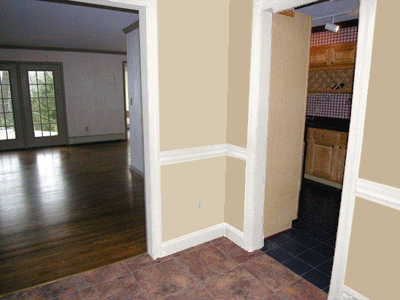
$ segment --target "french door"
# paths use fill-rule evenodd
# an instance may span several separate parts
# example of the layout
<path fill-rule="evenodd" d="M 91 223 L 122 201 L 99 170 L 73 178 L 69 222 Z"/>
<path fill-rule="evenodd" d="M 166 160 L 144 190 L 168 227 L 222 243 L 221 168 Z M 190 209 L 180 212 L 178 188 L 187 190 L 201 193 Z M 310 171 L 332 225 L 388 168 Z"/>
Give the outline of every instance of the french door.
<path fill-rule="evenodd" d="M 53 146 L 66 144 L 67 140 L 65 113 L 65 106 L 62 87 L 62 73 L 60 64 L 38 64 L 16 63 L 2 63 L 0 66 L 0 87 L 1 91 L 0 100 L 0 150 L 5 150 L 27 148 Z"/>

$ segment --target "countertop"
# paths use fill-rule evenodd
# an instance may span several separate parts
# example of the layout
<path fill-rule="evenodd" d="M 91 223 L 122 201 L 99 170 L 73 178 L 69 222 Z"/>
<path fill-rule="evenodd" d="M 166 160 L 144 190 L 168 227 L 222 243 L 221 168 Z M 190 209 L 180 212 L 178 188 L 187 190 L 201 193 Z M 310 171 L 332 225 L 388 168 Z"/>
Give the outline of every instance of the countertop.
<path fill-rule="evenodd" d="M 323 117 L 317 117 L 307 116 L 306 121 L 306 132 L 308 127 L 319 128 L 323 129 L 339 131 L 344 132 L 348 132 L 349 130 L 350 120 L 348 119 L 331 118 Z"/>

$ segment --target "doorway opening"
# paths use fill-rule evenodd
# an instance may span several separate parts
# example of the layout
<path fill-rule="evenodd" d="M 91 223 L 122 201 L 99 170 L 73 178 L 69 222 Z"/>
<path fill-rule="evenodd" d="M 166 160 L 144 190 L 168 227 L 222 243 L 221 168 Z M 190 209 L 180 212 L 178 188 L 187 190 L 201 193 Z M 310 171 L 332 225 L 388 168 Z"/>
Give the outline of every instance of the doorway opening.
<path fill-rule="evenodd" d="M 15 70 L 16 76 L 10 76 L 9 80 L 26 80 L 15 91 L 17 105 L 11 105 L 0 112 L 9 120 L 8 115 L 19 116 L 26 112 L 31 114 L 33 136 L 44 140 L 62 135 L 58 122 L 63 118 L 68 122 L 69 146 L 13 151 L 16 147 L 0 153 L 2 196 L 0 200 L 0 239 L 8 243 L 0 243 L 2 257 L 0 265 L 1 295 L 113 263 L 146 252 L 146 236 L 144 198 L 144 178 L 131 172 L 130 163 L 129 143 L 125 140 L 125 104 L 121 63 L 127 60 L 125 42 L 120 49 L 108 48 L 103 26 L 110 26 L 110 30 L 117 28 L 124 41 L 126 37 L 122 29 L 139 18 L 139 12 L 130 3 L 127 9 L 65 1 L 1 1 L 2 11 L 8 10 L 8 26 L 1 26 L 4 30 L 0 51 L 2 58 L 12 65 L 8 70 Z M 28 14 L 36 23 L 35 30 L 50 38 L 46 39 L 30 40 L 35 34 L 20 33 L 33 45 L 13 44 L 5 40 L 11 36 L 5 29 L 16 28 L 10 24 L 23 14 Z M 62 62 L 64 72 L 65 104 L 66 116 L 59 115 L 52 95 L 60 83 L 56 78 Z M 66 30 L 69 25 L 89 24 L 92 20 L 92 26 L 81 26 L 77 33 L 80 46 L 74 43 L 73 36 L 58 32 L 49 33 L 53 29 Z M 5 126 L 6 137 L 12 138 L 13 126 Z M 28 105 L 19 100 L 24 92 L 31 100 Z M 99 33 L 91 35 L 84 31 L 98 27 Z M 84 37 L 92 36 L 100 39 L 95 41 L 78 35 L 83 32 Z M 21 127 L 25 130 L 27 122 L 21 117 Z M 38 30 L 41 20 L 47 24 L 42 30 Z M 44 15 L 48 15 L 53 23 L 50 27 Z M 60 25 L 53 21 L 63 18 L 65 22 Z M 2 72 L 2 85 L 8 85 Z M 50 45 L 40 44 L 40 41 L 50 41 Z M 71 44 L 63 46 L 63 41 Z M 25 83 L 27 91 L 22 90 Z M 119 44 L 111 42 L 113 47 Z M 17 61 L 30 63 L 13 63 Z M 12 37 L 17 39 L 17 33 Z"/>
<path fill-rule="evenodd" d="M 287 267 L 325 292 L 329 292 L 341 200 L 341 186 L 343 179 L 351 110 L 357 36 L 358 12 L 359 1 L 346 2 L 353 7 L 342 7 L 343 2 L 337 1 L 332 1 L 314 4 L 308 4 L 294 9 L 294 13 L 299 12 L 312 15 L 314 20 L 311 35 L 310 67 L 308 71 L 307 104 L 306 112 L 303 117 L 304 138 L 303 151 L 298 152 L 301 157 L 302 164 L 300 178 L 297 193 L 300 194 L 293 223 L 288 225 L 289 230 L 273 232 L 265 242 L 264 251 Z M 341 26 L 337 33 L 329 32 L 324 29 L 325 23 L 332 22 L 332 18 Z M 293 13 L 293 9 L 285 13 L 289 17 Z M 280 206 L 280 210 L 287 210 L 289 206 Z"/>
<path fill-rule="evenodd" d="M 125 114 L 127 133 L 127 137 L 129 140 L 130 133 L 129 135 L 130 123 L 130 107 L 129 88 L 128 70 L 128 66 L 126 61 L 124 62 L 123 63 L 123 73 L 124 89 L 125 109 Z"/>

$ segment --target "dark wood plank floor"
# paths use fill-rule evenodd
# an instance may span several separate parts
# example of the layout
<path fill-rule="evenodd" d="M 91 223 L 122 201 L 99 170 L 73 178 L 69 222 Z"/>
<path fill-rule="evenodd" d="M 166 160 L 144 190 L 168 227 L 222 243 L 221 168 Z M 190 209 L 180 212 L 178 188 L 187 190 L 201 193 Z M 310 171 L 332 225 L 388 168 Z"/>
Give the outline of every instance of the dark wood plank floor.
<path fill-rule="evenodd" d="M 118 142 L 18 151 L 0 152 L 0 295 L 64 277 L 111 263 L 146 252 L 144 205 L 144 183 L 142 178 L 129 172 L 128 142 Z"/>

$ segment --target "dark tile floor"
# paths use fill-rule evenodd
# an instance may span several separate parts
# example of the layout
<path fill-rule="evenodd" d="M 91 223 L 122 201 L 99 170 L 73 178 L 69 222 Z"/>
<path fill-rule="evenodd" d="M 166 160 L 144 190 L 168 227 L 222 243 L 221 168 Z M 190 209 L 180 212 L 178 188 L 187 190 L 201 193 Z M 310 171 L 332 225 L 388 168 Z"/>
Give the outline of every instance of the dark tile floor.
<path fill-rule="evenodd" d="M 329 291 L 337 229 L 341 197 L 341 190 L 304 179 L 302 183 L 302 188 L 300 196 L 299 215 L 298 219 L 293 224 L 292 229 L 269 239 L 266 239 L 262 251 L 300 276 L 327 293 Z"/>
<path fill-rule="evenodd" d="M 272 258 L 259 250 L 249 253 L 242 249 L 226 238 L 220 238 L 160 259 L 153 260 L 147 253 L 113 264 L 80 274 L 53 282 L 1 298 L 2 300 L 21 299 L 83 300 L 122 299 L 144 299 L 185 300 L 230 299 L 301 300 L 326 300 L 328 295 Z M 287 238 L 287 243 L 294 239 L 283 236 L 272 241 L 268 241 L 267 245 L 276 244 L 273 249 L 280 250 L 285 243 L 277 244 Z M 319 268 L 311 268 L 308 277 L 320 277 L 314 274 Z"/>

